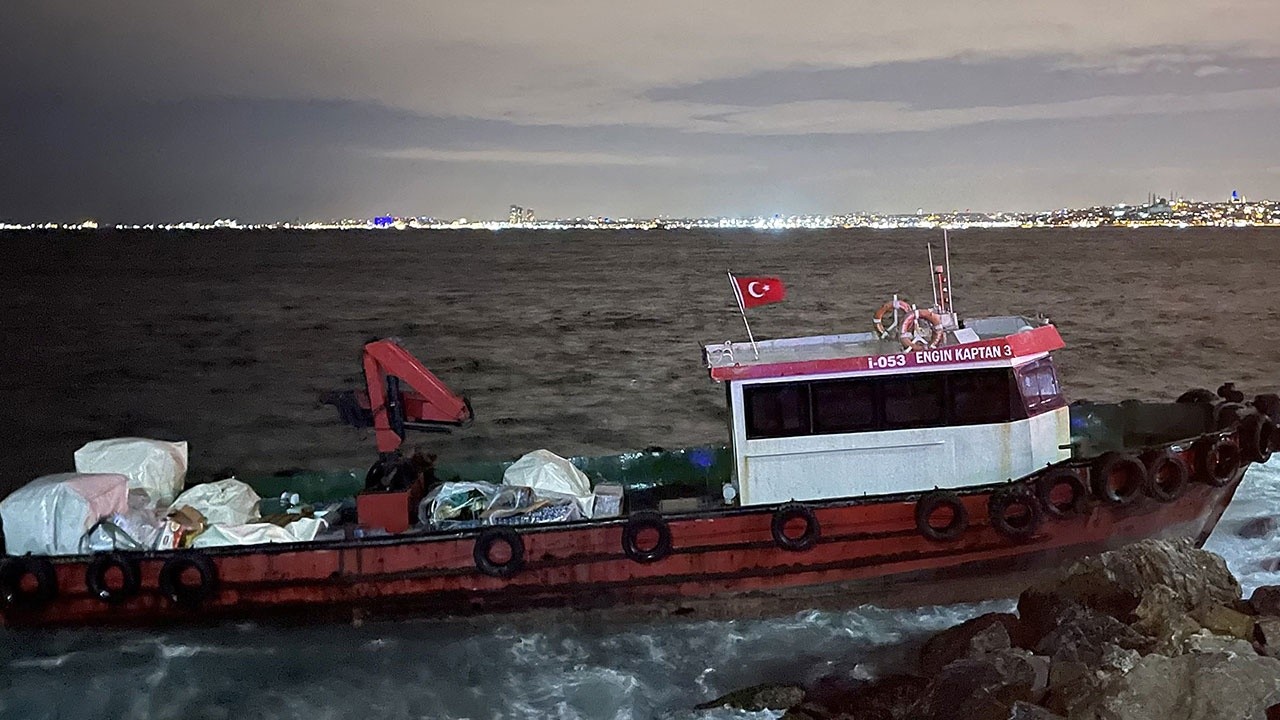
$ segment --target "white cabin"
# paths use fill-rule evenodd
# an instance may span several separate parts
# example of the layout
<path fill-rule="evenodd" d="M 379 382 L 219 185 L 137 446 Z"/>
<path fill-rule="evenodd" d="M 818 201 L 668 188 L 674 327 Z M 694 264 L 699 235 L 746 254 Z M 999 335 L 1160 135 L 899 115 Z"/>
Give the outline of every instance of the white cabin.
<path fill-rule="evenodd" d="M 1015 316 L 967 320 L 961 329 L 947 332 L 937 348 L 903 351 L 896 339 L 881 340 L 872 332 L 713 345 L 703 348 L 711 378 L 727 383 L 736 484 L 740 505 L 765 505 L 796 501 L 899 494 L 989 484 L 1019 478 L 1069 456 L 1069 415 L 1049 353 L 1064 346 L 1054 325 Z"/>

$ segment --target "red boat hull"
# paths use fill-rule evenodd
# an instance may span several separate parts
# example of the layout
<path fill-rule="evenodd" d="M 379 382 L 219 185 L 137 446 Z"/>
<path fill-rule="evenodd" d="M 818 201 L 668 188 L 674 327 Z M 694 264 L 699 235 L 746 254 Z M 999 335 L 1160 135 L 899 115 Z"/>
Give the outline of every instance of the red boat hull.
<path fill-rule="evenodd" d="M 217 591 L 196 607 L 177 607 L 159 590 L 161 569 L 172 553 L 138 554 L 141 592 L 120 604 L 107 604 L 89 592 L 86 580 L 89 557 L 54 559 L 58 595 L 38 608 L 8 608 L 2 617 L 7 626 L 149 625 L 292 616 L 306 620 L 406 614 L 453 615 L 544 607 L 595 607 L 657 603 L 667 608 L 705 605 L 709 599 L 732 614 L 773 598 L 818 604 L 872 601 L 888 606 L 1002 597 L 1018 589 L 1009 582 L 1075 558 L 1148 537 L 1206 539 L 1231 499 L 1243 475 L 1242 469 L 1224 487 L 1192 482 L 1177 499 L 1166 503 L 1145 497 L 1123 506 L 1091 501 L 1087 511 L 1059 519 L 1047 517 L 1031 537 L 1017 541 L 1000 534 L 988 521 L 987 505 L 992 488 L 962 496 L 971 524 L 958 539 L 944 543 L 927 539 L 916 529 L 916 497 L 810 502 L 820 527 L 819 541 L 803 552 L 778 547 L 770 530 L 775 508 L 754 508 L 666 516 L 674 546 L 670 555 L 653 563 L 637 563 L 622 552 L 624 519 L 518 528 L 527 560 L 522 570 L 506 580 L 479 572 L 473 556 L 478 531 L 321 543 L 243 547 L 203 551 L 217 567 Z"/>

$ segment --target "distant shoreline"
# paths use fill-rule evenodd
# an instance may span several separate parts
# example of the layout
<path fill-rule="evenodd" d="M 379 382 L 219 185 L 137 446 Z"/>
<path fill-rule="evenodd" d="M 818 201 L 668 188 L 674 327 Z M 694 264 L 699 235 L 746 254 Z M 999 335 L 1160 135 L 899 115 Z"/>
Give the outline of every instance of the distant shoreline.
<path fill-rule="evenodd" d="M 854 230 L 892 231 L 909 230 L 1065 230 L 1162 228 L 1169 229 L 1248 229 L 1280 227 L 1280 219 L 1266 222 L 1158 222 L 1154 221 L 1049 223 L 977 223 L 925 222 L 913 224 L 705 224 L 698 222 L 677 222 L 585 224 L 548 222 L 544 223 L 475 223 L 384 227 L 358 224 L 284 223 L 217 225 L 198 223 L 162 223 L 139 225 L 90 226 L 80 224 L 16 224 L 0 223 L 0 233 L 40 233 L 59 232 L 98 233 L 209 232 L 350 232 L 432 233 L 529 231 L 541 233 L 612 232 L 661 232 L 683 230 L 760 232 Z"/>

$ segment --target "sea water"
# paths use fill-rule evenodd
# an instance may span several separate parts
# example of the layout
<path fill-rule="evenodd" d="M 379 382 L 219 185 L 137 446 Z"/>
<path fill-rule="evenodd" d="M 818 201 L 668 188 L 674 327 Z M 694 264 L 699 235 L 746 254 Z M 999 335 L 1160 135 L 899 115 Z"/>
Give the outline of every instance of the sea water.
<path fill-rule="evenodd" d="M 717 710 L 696 713 L 691 707 L 732 690 L 763 682 L 811 683 L 825 677 L 866 678 L 910 668 L 920 643 L 934 632 L 981 613 L 1012 609 L 1013 600 L 893 611 L 868 606 L 841 612 L 809 611 L 781 618 L 753 620 L 672 620 L 624 624 L 571 617 L 552 623 L 493 618 L 463 623 L 428 621 L 294 628 L 263 627 L 250 624 L 172 631 L 0 631 L 0 719 L 144 718 L 192 720 L 196 718 L 380 718 L 773 718 L 782 713 Z M 1206 547 L 1224 556 L 1248 594 L 1259 585 L 1280 583 L 1280 571 L 1263 569 L 1266 561 L 1280 556 L 1280 530 L 1252 540 L 1236 535 L 1241 526 L 1255 517 L 1280 515 L 1280 459 L 1252 468 Z"/>

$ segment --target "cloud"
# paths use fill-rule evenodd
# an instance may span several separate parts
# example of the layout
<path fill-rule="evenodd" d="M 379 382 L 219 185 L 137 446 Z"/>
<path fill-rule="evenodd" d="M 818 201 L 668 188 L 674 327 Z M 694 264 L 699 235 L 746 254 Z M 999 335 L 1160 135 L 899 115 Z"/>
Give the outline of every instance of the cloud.
<path fill-rule="evenodd" d="M 505 149 L 484 149 L 466 150 L 423 147 L 413 147 L 400 149 L 367 151 L 373 156 L 399 160 L 462 163 L 487 163 L 559 166 L 612 166 L 676 168 L 702 166 L 706 164 L 701 158 L 654 155 L 629 155 L 600 152 L 536 151 Z"/>
<path fill-rule="evenodd" d="M 645 96 L 650 90 L 783 69 L 859 68 L 908 61 L 1068 56 L 1082 65 L 1128 73 L 1230 53 L 1245 57 L 1280 57 L 1280 9 L 1243 0 L 1209 0 L 1193 3 L 1119 3 L 1097 0 L 1053 4 L 990 0 L 980 5 L 912 0 L 889 4 L 877 2 L 712 0 L 695 4 L 666 0 L 627 5 L 571 0 L 525 3 L 476 0 L 454 3 L 385 0 L 374 5 L 352 0 L 326 2 L 233 0 L 168 3 L 155 0 L 19 0 L 0 34 L 0 62 L 32 70 L 0 76 L 0 94 L 44 88 L 130 100 L 213 96 L 368 101 L 432 116 L 483 119 L 524 125 L 690 127 L 697 117 L 734 109 L 713 105 L 656 101 Z"/>
<path fill-rule="evenodd" d="M 1257 169 L 1278 153 L 1276 69 L 1280 68 L 1280 5 L 1238 0 L 1037 3 L 1015 0 L 873 2 L 869 0 L 725 0 L 606 3 L 586 0 L 426 2 L 419 0 L 7 0 L 0 37 L 0 130 L 0 210 L 36 218 L 63 212 L 148 218 L 249 211 L 260 217 L 400 210 L 474 216 L 517 201 L 554 213 L 712 212 L 835 207 L 912 208 L 953 197 L 957 206 L 1105 200 L 1134 183 L 1184 187 L 1182 175 L 1147 176 L 1153 160 L 1174 153 L 1205 173 L 1186 189 L 1261 186 L 1249 194 L 1275 193 L 1275 176 Z M 1003 173 L 1044 162 L 1083 168 L 1059 185 L 1001 181 Z M 933 167 L 956 162 L 989 169 L 949 178 Z M 1087 180 L 1094 168 L 1129 170 L 1106 186 Z"/>
<path fill-rule="evenodd" d="M 1233 110 L 1280 108 L 1280 88 L 1266 88 L 1200 95 L 1103 96 L 1064 102 L 1021 105 L 917 110 L 903 103 L 840 101 L 833 100 L 790 103 L 723 113 L 714 120 L 693 127 L 711 132 L 768 135 L 835 134 L 874 134 L 933 131 L 985 123 L 1038 121 L 1150 115 L 1168 115 Z"/>
<path fill-rule="evenodd" d="M 1234 73 L 1239 71 L 1219 65 L 1204 65 L 1196 69 L 1193 74 L 1197 77 L 1206 77 L 1217 76 Z"/>

